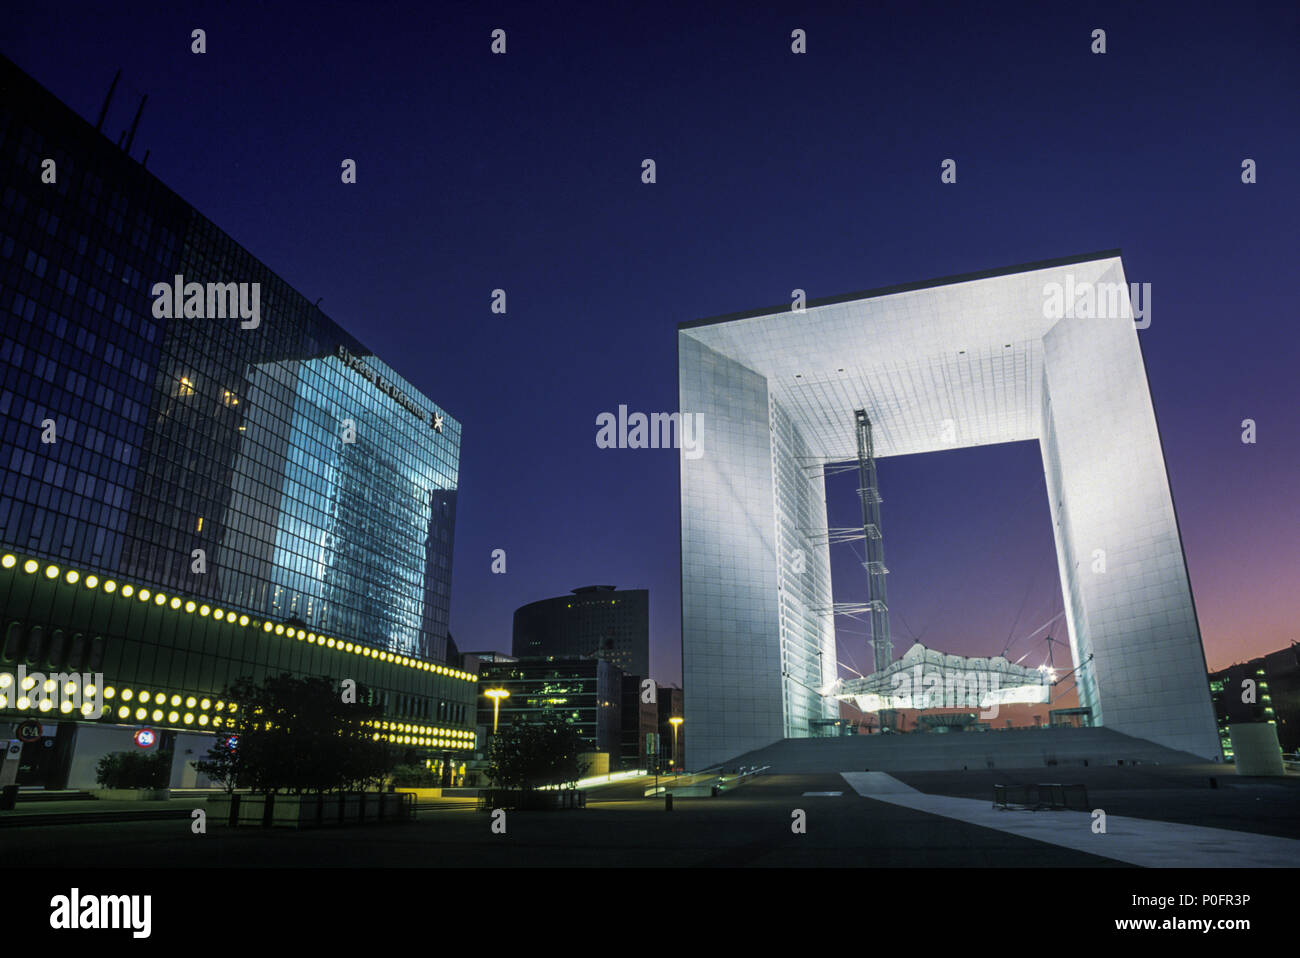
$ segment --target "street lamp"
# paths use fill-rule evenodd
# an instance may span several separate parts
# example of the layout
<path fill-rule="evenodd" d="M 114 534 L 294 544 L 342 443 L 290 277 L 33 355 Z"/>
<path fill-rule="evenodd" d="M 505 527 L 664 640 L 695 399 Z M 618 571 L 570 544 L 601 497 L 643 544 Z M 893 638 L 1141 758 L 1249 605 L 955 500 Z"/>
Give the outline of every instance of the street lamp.
<path fill-rule="evenodd" d="M 497 733 L 499 710 L 500 700 L 510 697 L 510 693 L 507 689 L 501 688 L 485 689 L 483 693 L 494 701 L 494 711 L 493 734 Z"/>
<path fill-rule="evenodd" d="M 672 726 L 673 730 L 673 749 L 672 756 L 674 769 L 676 768 L 677 760 L 677 735 L 679 726 L 684 722 L 683 717 L 669 717 L 669 722 Z"/>

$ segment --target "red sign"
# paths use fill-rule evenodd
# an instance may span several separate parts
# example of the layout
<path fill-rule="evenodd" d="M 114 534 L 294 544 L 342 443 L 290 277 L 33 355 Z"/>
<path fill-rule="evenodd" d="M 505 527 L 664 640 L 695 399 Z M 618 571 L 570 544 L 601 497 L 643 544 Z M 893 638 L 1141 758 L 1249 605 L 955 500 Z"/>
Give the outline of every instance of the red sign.
<path fill-rule="evenodd" d="M 32 720 L 27 720 L 18 725 L 16 730 L 16 734 L 19 739 L 24 742 L 34 742 L 38 740 L 42 737 L 42 727 L 40 723 Z"/>
<path fill-rule="evenodd" d="M 156 734 L 153 729 L 145 728 L 141 728 L 134 733 L 133 738 L 136 745 L 143 749 L 151 748 L 156 742 Z"/>

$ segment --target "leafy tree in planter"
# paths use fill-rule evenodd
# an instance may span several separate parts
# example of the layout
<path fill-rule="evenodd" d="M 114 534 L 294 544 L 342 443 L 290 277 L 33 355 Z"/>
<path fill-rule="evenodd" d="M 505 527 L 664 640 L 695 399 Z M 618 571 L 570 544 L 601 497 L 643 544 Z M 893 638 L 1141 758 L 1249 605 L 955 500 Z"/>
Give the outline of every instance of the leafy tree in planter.
<path fill-rule="evenodd" d="M 521 720 L 501 729 L 491 740 L 487 773 L 493 784 L 503 787 L 527 790 L 547 785 L 573 785 L 589 767 L 577 757 L 586 747 L 577 728 L 554 714 L 547 714 L 540 722 L 528 723 Z"/>
<path fill-rule="evenodd" d="M 235 737 L 234 754 L 222 754 L 219 748 L 210 751 L 208 761 L 195 763 L 196 767 L 232 788 L 234 783 L 260 793 L 288 792 L 294 794 L 363 787 L 381 780 L 392 764 L 388 747 L 376 739 L 373 727 L 365 724 L 381 715 L 379 707 L 362 704 L 346 704 L 331 681 L 321 678 L 301 678 L 286 674 L 266 678 L 260 685 L 245 677 L 237 681 L 222 694 L 235 707 L 221 728 L 222 738 Z M 360 693 L 358 702 L 365 702 L 368 697 Z"/>
<path fill-rule="evenodd" d="M 172 755 L 159 751 L 145 752 L 143 751 L 110 753 L 101 757 L 97 765 L 97 782 L 106 789 L 163 789 L 169 786 Z"/>
<path fill-rule="evenodd" d="M 221 733 L 209 749 L 206 759 L 192 762 L 195 769 L 223 787 L 228 795 L 233 793 L 238 784 L 241 770 L 242 754 L 233 744 L 229 735 Z"/>

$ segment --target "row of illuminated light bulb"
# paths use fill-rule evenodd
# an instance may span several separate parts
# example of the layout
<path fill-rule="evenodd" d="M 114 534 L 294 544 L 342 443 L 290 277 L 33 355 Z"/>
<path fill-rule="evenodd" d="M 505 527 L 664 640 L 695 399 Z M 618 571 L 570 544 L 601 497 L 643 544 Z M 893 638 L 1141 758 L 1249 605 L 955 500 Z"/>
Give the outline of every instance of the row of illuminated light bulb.
<path fill-rule="evenodd" d="M 263 632 L 284 635 L 324 647 L 418 670 L 472 682 L 478 682 L 477 675 L 362 645 L 316 634 L 303 629 L 265 621 L 261 625 Z M 102 580 L 103 591 L 108 594 L 120 593 L 125 598 L 137 597 L 140 602 L 152 602 L 157 606 L 192 614 L 197 611 L 201 616 L 246 627 L 250 624 L 250 616 L 173 596 L 169 599 L 165 594 L 127 583 L 120 586 L 112 579 Z M 89 574 L 83 578 L 77 570 L 68 570 L 62 574 L 65 584 L 75 585 L 80 581 L 89 589 L 99 588 L 102 582 L 97 575 Z M 40 570 L 39 561 L 28 558 L 23 564 L 23 572 L 33 575 Z M 14 568 L 18 560 L 13 554 L 7 554 L 0 558 L 0 566 L 6 569 Z M 52 580 L 60 577 L 61 571 L 55 564 L 48 564 L 44 571 L 45 577 Z"/>
<path fill-rule="evenodd" d="M 174 693 L 169 696 L 164 692 L 151 693 L 147 690 L 133 690 L 126 687 L 119 692 L 111 686 L 104 688 L 104 699 L 121 702 L 116 709 L 116 718 L 123 719 L 150 720 L 156 723 L 166 722 L 171 725 L 191 725 L 220 727 L 225 719 L 223 715 L 208 716 L 207 711 L 235 713 L 237 705 L 218 700 L 214 704 L 210 698 L 191 695 L 184 696 Z M 112 705 L 106 705 L 105 714 L 112 712 Z M 152 704 L 152 709 L 145 707 Z"/>
<path fill-rule="evenodd" d="M 205 714 L 214 707 L 210 698 L 172 694 L 169 699 L 166 693 L 143 690 L 122 689 L 120 693 L 112 685 L 103 688 L 103 699 L 121 702 L 116 709 L 116 716 L 121 719 L 149 720 L 177 724 L 220 727 L 223 723 L 223 716 Z M 15 689 L 15 708 L 24 710 L 30 707 L 31 700 L 25 693 L 35 688 L 36 680 L 30 675 L 23 680 L 21 689 Z M 55 679 L 45 679 L 38 711 L 46 712 L 54 709 Z M 79 711 L 84 715 L 90 715 L 94 710 L 94 703 L 84 699 L 96 697 L 97 688 L 92 682 L 81 688 L 82 703 Z M 8 707 L 8 690 L 14 679 L 7 673 L 0 673 L 0 708 Z M 236 704 L 217 700 L 214 711 L 234 713 L 237 708 Z M 75 705 L 65 698 L 59 705 L 59 711 L 66 714 L 74 711 Z M 78 682 L 67 681 L 64 692 L 71 696 L 77 694 Z M 103 711 L 106 716 L 113 714 L 113 704 L 106 704 Z M 145 707 L 152 704 L 152 709 Z"/>
<path fill-rule="evenodd" d="M 35 687 L 36 679 L 28 675 L 23 681 L 21 688 L 9 691 L 14 681 L 14 676 L 6 672 L 0 674 L 0 709 L 9 708 L 9 695 L 15 695 L 14 708 L 25 710 L 31 706 L 31 699 L 25 694 Z M 56 688 L 56 680 L 47 678 L 43 684 L 43 694 L 37 707 L 39 711 L 46 712 L 53 710 Z M 76 706 L 65 698 L 59 705 L 59 712 L 66 714 L 72 712 Z M 75 695 L 79 684 L 73 680 L 66 683 L 65 691 L 66 695 Z M 93 702 L 84 702 L 79 710 L 84 715 L 90 715 L 94 710 Z M 92 683 L 84 687 L 83 694 L 93 698 L 96 692 L 96 686 Z"/>
<path fill-rule="evenodd" d="M 478 676 L 473 674 L 413 658 L 379 650 L 356 643 L 349 642 L 308 632 L 304 629 L 268 622 L 263 623 L 262 629 L 268 633 L 282 634 L 322 646 L 379 660 L 423 671 L 451 677 L 465 681 L 478 682 Z"/>
<path fill-rule="evenodd" d="M 471 731 L 431 727 L 415 724 L 376 720 L 368 724 L 382 731 L 375 734 L 375 739 L 382 738 L 399 744 L 430 745 L 458 748 L 473 748 L 475 743 L 475 733 Z"/>
<path fill-rule="evenodd" d="M 208 716 L 207 711 L 233 713 L 237 711 L 236 703 L 219 700 L 214 703 L 209 697 L 186 696 L 126 688 L 119 691 L 110 685 L 103 689 L 104 699 L 119 701 L 116 711 L 117 718 L 147 720 L 177 724 L 221 727 L 224 715 Z M 475 734 L 470 731 L 387 721 L 375 721 L 368 724 L 379 730 L 373 736 L 402 744 L 430 745 L 461 748 L 473 748 Z M 30 699 L 21 693 L 33 690 L 37 680 L 29 675 L 23 680 L 21 689 L 17 690 L 16 708 L 23 709 L 30 707 Z M 45 693 L 38 707 L 40 711 L 50 711 L 57 686 L 54 679 L 46 679 L 43 686 Z M 0 708 L 8 707 L 8 688 L 14 683 L 13 675 L 0 672 Z M 98 688 L 92 683 L 87 683 L 82 690 L 83 697 L 94 697 Z M 78 685 L 76 681 L 67 681 L 64 691 L 69 695 L 75 695 Z M 73 710 L 73 704 L 65 699 L 60 705 L 60 711 L 66 713 Z M 93 711 L 93 703 L 85 702 L 80 709 L 84 715 Z M 105 714 L 112 715 L 113 705 L 105 706 Z"/>

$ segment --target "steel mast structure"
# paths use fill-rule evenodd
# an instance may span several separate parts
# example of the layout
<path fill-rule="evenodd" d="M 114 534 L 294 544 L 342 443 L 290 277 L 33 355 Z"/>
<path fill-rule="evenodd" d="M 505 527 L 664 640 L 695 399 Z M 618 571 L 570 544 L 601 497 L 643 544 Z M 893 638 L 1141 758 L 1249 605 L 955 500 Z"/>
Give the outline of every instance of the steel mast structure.
<path fill-rule="evenodd" d="M 865 538 L 865 556 L 864 567 L 868 573 L 870 618 L 875 672 L 881 672 L 891 664 L 892 652 L 885 576 L 889 573 L 883 562 L 883 541 L 880 523 L 880 509 L 881 497 L 879 493 L 872 437 L 872 424 L 865 410 L 855 410 L 859 475 L 859 492 Z"/>

